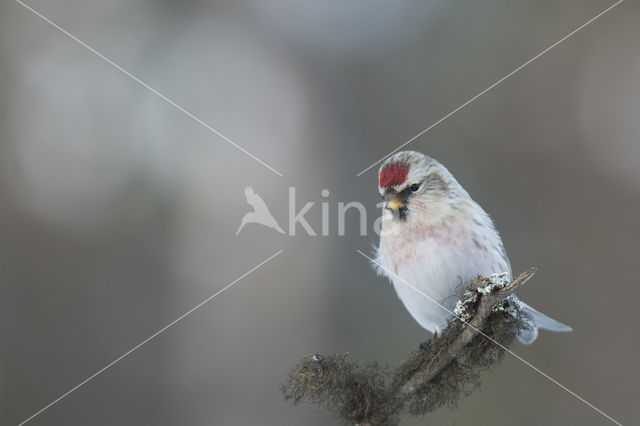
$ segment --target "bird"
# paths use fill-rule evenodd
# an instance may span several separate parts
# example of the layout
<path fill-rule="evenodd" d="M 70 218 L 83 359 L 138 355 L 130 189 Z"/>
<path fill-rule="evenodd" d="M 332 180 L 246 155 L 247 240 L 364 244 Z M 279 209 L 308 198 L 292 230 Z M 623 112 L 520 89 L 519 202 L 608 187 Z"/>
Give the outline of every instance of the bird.
<path fill-rule="evenodd" d="M 245 197 L 247 202 L 254 210 L 245 214 L 242 219 L 239 227 L 236 233 L 237 236 L 244 226 L 249 223 L 257 223 L 273 229 L 284 235 L 284 230 L 280 227 L 276 220 L 272 215 L 263 199 L 254 191 L 252 187 L 248 186 L 244 190 Z"/>
<path fill-rule="evenodd" d="M 396 153 L 384 161 L 379 170 L 378 188 L 384 204 L 379 244 L 374 262 L 379 274 L 387 276 L 392 283 L 399 298 L 412 316 L 423 328 L 435 334 L 439 334 L 453 315 L 456 303 L 461 298 L 466 283 L 479 275 L 486 276 L 504 273 L 510 282 L 512 278 L 510 262 L 499 234 L 492 220 L 482 207 L 470 197 L 468 193 L 445 167 L 435 159 L 416 151 L 402 151 Z M 512 299 L 527 314 L 529 327 L 521 331 L 517 338 L 524 344 L 533 343 L 538 336 L 538 328 L 559 332 L 573 331 L 570 327 L 543 314 L 512 295 Z"/>

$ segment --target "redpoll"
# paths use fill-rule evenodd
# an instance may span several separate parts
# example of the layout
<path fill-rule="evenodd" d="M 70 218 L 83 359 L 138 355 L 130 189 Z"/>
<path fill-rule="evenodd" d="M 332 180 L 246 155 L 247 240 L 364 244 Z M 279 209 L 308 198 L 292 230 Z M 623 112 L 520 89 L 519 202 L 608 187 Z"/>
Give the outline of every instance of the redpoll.
<path fill-rule="evenodd" d="M 399 297 L 409 312 L 422 327 L 436 334 L 444 328 L 464 290 L 464 284 L 478 275 L 486 276 L 506 273 L 506 279 L 511 280 L 511 266 L 500 237 L 490 217 L 468 194 L 445 167 L 434 159 L 414 151 L 398 152 L 384 162 L 379 171 L 379 190 L 385 201 L 377 263 L 382 266 L 379 271 L 391 280 Z M 520 341 L 527 344 L 532 343 L 537 337 L 539 328 L 555 331 L 571 331 L 571 328 L 535 310 L 513 296 L 513 300 L 530 316 L 531 330 L 523 330 L 519 336 Z M 432 299 L 425 298 L 420 291 Z"/>

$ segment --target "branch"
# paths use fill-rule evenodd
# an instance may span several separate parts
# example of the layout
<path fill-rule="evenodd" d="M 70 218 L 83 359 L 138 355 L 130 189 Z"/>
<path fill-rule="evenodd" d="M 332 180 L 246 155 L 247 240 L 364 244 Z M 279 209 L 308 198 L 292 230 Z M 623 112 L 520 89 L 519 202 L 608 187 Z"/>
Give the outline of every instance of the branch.
<path fill-rule="evenodd" d="M 441 335 L 436 336 L 419 349 L 410 354 L 409 358 L 395 369 L 374 362 L 362 365 L 347 360 L 348 353 L 325 356 L 317 354 L 305 357 L 292 369 L 281 388 L 286 399 L 296 403 L 303 401 L 319 404 L 336 413 L 345 424 L 395 425 L 406 407 L 411 414 L 423 415 L 441 406 L 455 406 L 461 394 L 466 394 L 479 385 L 479 372 L 497 364 L 502 358 L 506 347 L 510 345 L 521 330 L 529 328 L 528 323 L 529 319 L 509 297 L 536 273 L 536 268 L 529 268 L 510 283 L 504 279 L 505 275 L 493 275 L 487 278 L 479 276 L 467 283 L 463 298 L 457 304 L 454 315 Z"/>
<path fill-rule="evenodd" d="M 510 295 L 514 293 L 535 274 L 536 268 L 531 267 L 506 286 L 497 286 L 493 289 L 482 291 L 485 278 L 479 276 L 468 284 L 468 293 L 475 290 L 475 294 L 480 295 L 475 308 L 475 314 L 463 325 L 463 329 L 449 345 L 433 359 L 425 369 L 417 372 L 391 396 L 387 410 L 387 417 L 399 410 L 410 397 L 419 389 L 431 381 L 462 352 L 465 347 L 481 332 L 487 319 L 497 304 Z M 476 300 L 470 300 L 470 304 Z M 485 333 L 484 338 L 489 337 Z"/>

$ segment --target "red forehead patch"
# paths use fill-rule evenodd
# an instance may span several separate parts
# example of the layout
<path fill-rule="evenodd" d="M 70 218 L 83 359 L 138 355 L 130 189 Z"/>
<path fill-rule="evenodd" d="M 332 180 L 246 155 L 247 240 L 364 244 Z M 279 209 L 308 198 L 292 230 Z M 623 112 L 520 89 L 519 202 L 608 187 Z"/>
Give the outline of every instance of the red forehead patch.
<path fill-rule="evenodd" d="M 409 171 L 409 166 L 405 163 L 397 162 L 393 162 L 388 164 L 381 169 L 379 179 L 379 184 L 382 188 L 393 185 L 397 185 L 401 184 L 405 182 Z"/>

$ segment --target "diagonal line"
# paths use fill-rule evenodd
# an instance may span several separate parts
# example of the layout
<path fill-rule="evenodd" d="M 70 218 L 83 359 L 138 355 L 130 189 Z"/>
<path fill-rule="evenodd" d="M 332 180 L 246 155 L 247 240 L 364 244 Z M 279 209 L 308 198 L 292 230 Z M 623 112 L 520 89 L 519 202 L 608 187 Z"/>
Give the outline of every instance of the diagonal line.
<path fill-rule="evenodd" d="M 399 280 L 414 290 L 446 311 L 457 318 L 461 321 L 516 358 L 549 380 L 605 417 L 612 422 L 619 426 L 623 425 L 570 389 L 563 385 L 555 379 L 509 349 L 463 319 L 437 301 L 420 290 L 378 262 L 359 250 L 355 250 L 361 255 Z"/>
<path fill-rule="evenodd" d="M 99 370 L 94 373 L 78 384 L 48 404 L 32 415 L 21 422 L 18 426 L 21 426 L 28 422 L 84 385 L 117 363 L 150 341 L 183 319 L 241 280 L 265 264 L 272 259 L 281 254 L 283 250 L 280 250 L 263 261 L 224 287 L 184 313 L 180 316 L 157 331 L 121 355 Z"/>
<path fill-rule="evenodd" d="M 357 174 L 357 176 L 360 176 L 396 152 L 412 142 L 471 103 L 503 82 L 507 79 L 533 62 L 566 40 L 574 35 L 623 2 L 625 0 L 620 0 L 615 3 L 588 21 L 565 36 L 539 53 L 535 56 L 518 67 L 485 89 L 429 126 L 410 139 L 405 142 Z"/>
<path fill-rule="evenodd" d="M 280 172 L 263 161 L 238 144 L 234 142 L 226 136 L 193 114 L 135 76 L 84 42 L 49 19 L 31 7 L 20 0 L 15 1 L 39 17 L 100 58 L 114 67 L 121 72 L 147 89 L 183 113 L 209 130 L 252 158 L 278 175 L 283 176 Z"/>

